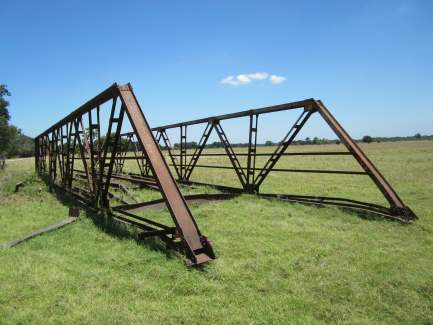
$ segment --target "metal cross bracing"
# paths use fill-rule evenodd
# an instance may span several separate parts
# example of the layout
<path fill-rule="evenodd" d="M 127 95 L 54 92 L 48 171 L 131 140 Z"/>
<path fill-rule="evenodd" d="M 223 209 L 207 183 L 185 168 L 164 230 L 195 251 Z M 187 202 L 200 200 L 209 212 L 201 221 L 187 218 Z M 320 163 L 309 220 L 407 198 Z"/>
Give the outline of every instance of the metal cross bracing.
<path fill-rule="evenodd" d="M 72 193 L 82 200 L 109 212 L 116 220 L 134 225 L 144 230 L 142 236 L 158 236 L 170 246 L 183 251 L 191 265 L 199 265 L 216 257 L 209 242 L 201 233 L 186 203 L 228 199 L 242 192 L 251 193 L 267 198 L 275 198 L 292 202 L 319 204 L 329 204 L 371 212 L 404 222 L 411 222 L 416 216 L 403 202 L 392 187 L 356 143 L 343 128 L 320 100 L 308 99 L 307 100 L 162 126 L 151 129 L 147 123 L 130 86 L 115 84 L 48 129 L 36 138 L 35 162 L 38 173 L 48 176 L 50 184 Z M 289 194 L 268 194 L 260 192 L 260 187 L 271 172 L 326 173 L 337 175 L 368 175 L 390 205 L 386 206 L 337 197 L 312 196 Z M 322 152 L 287 152 L 288 148 L 313 114 L 318 114 L 330 127 L 348 151 Z M 260 116 L 286 110 L 300 110 L 298 118 L 290 124 L 286 134 L 272 152 L 257 152 Z M 337 156 L 346 155 L 351 156 L 361 165 L 362 171 L 276 168 L 282 157 L 303 156 Z M 192 181 L 191 177 L 196 168 L 215 168 L 232 170 L 241 187 L 235 187 Z M 245 118 L 249 118 L 247 151 L 236 153 L 222 124 L 226 120 Z M 148 202 L 127 203 L 109 189 L 117 188 L 126 190 L 121 182 L 126 182 L 161 192 L 162 199 Z M 228 194 L 205 194 L 182 196 L 162 152 L 166 153 L 180 184 L 189 186 L 202 185 L 212 186 Z M 158 207 L 165 203 L 174 221 L 173 227 L 134 214 L 135 210 Z M 188 152 L 188 127 L 193 125 L 204 125 L 204 130 L 197 145 Z M 226 156 L 230 162 L 229 166 L 199 164 L 200 157 L 215 157 Z M 215 134 L 221 142 L 225 152 L 206 152 L 211 134 Z M 179 129 L 179 149 L 174 148 L 166 131 Z M 108 125 L 102 124 L 101 114 L 104 104 L 110 104 Z M 125 162 L 134 159 L 138 167 L 138 173 L 125 171 Z M 129 120 L 133 132 L 121 132 L 125 119 Z M 111 198 L 116 198 L 124 204 L 110 208 Z M 262 167 L 257 167 L 257 157 L 267 158 Z"/>
<path fill-rule="evenodd" d="M 215 255 L 209 241 L 201 233 L 193 217 L 185 199 L 182 195 L 173 177 L 140 107 L 130 84 L 124 85 L 114 84 L 35 138 L 35 158 L 36 172 L 47 177 L 50 185 L 74 194 L 81 201 L 108 212 L 116 220 L 136 226 L 143 230 L 142 237 L 158 236 L 169 245 L 185 254 L 189 265 L 199 265 L 214 259 Z M 159 190 L 175 225 L 169 226 L 134 214 L 122 208 L 110 209 L 110 199 L 117 196 L 110 189 L 116 186 L 120 188 L 124 187 L 116 180 L 135 182 L 140 181 L 148 187 Z M 135 154 L 134 158 L 138 163 L 140 175 L 126 175 L 123 171 L 126 153 L 133 146 Z M 121 132 L 127 118 L 134 132 L 125 136 Z M 108 125 L 102 123 L 101 116 L 104 107 L 109 110 Z M 100 133 L 106 129 L 105 137 Z M 141 175 L 152 175 L 146 178 Z"/>
<path fill-rule="evenodd" d="M 302 101 L 222 115 L 157 127 L 153 128 L 158 142 L 162 140 L 165 150 L 176 173 L 180 183 L 188 185 L 203 185 L 212 186 L 228 192 L 241 192 L 254 193 L 266 197 L 273 197 L 288 201 L 321 204 L 329 204 L 353 208 L 374 213 L 404 222 L 409 222 L 417 217 L 403 202 L 396 192 L 362 150 L 343 128 L 320 100 L 308 99 Z M 336 197 L 310 196 L 289 194 L 272 194 L 260 193 L 260 187 L 271 172 L 322 173 L 348 175 L 361 175 L 368 176 L 380 191 L 390 206 L 383 206 L 371 203 Z M 345 146 L 348 151 L 326 152 L 286 152 L 287 148 L 291 145 L 298 134 L 313 114 L 319 114 Z M 269 153 L 257 152 L 258 121 L 260 116 L 287 110 L 300 110 L 300 114 L 294 123 L 290 125 L 289 130 L 273 151 Z M 332 156 L 347 155 L 352 156 L 360 165 L 363 171 L 332 170 L 318 169 L 299 169 L 275 168 L 282 157 L 297 155 L 317 156 L 322 155 Z M 210 184 L 191 180 L 191 176 L 195 168 L 206 168 L 229 169 L 234 170 L 241 188 L 230 187 L 219 184 Z M 222 121 L 242 118 L 249 117 L 247 153 L 236 153 L 222 126 Z M 199 142 L 192 153 L 187 153 L 186 147 L 187 139 L 187 128 L 191 125 L 206 125 Z M 224 153 L 204 153 L 205 145 L 214 129 L 224 148 Z M 226 156 L 230 159 L 231 166 L 198 164 L 200 157 L 211 157 Z M 176 154 L 167 135 L 167 130 L 175 129 L 180 128 L 180 150 Z M 256 165 L 256 157 L 267 157 L 266 163 L 260 169 Z M 239 158 L 246 157 L 246 166 L 241 165 Z"/>

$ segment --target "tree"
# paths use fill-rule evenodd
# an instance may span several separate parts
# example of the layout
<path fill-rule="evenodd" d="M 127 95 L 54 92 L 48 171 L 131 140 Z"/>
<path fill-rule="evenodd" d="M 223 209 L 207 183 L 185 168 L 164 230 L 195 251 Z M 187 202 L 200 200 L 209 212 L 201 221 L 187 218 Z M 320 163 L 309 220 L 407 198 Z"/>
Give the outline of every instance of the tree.
<path fill-rule="evenodd" d="M 274 146 L 275 145 L 273 141 L 268 140 L 265 142 L 265 146 Z"/>
<path fill-rule="evenodd" d="M 10 93 L 7 89 L 7 85 L 0 84 L 0 154 L 8 149 L 10 144 L 10 140 L 12 136 L 12 131 L 14 131 L 9 128 L 8 124 L 10 116 L 8 109 L 9 103 L 5 98 L 6 96 L 10 96 Z"/>
<path fill-rule="evenodd" d="M 9 110 L 8 112 L 9 102 L 4 98 L 11 95 L 7 88 L 7 86 L 3 84 L 0 84 L 0 156 L 19 156 L 23 157 L 32 156 L 34 153 L 34 143 L 33 139 L 24 135 L 20 129 L 13 125 L 9 125 L 10 115 Z"/>
<path fill-rule="evenodd" d="M 362 140 L 364 143 L 369 143 L 373 142 L 373 138 L 371 136 L 367 135 L 363 137 Z"/>
<path fill-rule="evenodd" d="M 7 122 L 8 122 L 10 118 L 10 115 L 8 109 L 9 103 L 5 98 L 6 96 L 10 96 L 11 95 L 7 88 L 7 86 L 3 84 L 0 84 L 0 118 L 4 117 Z"/>
<path fill-rule="evenodd" d="M 421 137 L 422 137 L 420 133 L 416 133 L 414 136 L 415 139 L 421 139 Z"/>
<path fill-rule="evenodd" d="M 11 134 L 10 133 L 11 138 L 9 147 L 7 152 L 8 156 L 29 157 L 34 155 L 34 140 L 29 137 L 24 135 L 20 129 L 13 126 L 9 126 Z"/>
<path fill-rule="evenodd" d="M 7 121 L 4 117 L 0 117 L 0 155 L 1 157 L 2 153 L 6 151 L 9 146 L 9 129 Z"/>

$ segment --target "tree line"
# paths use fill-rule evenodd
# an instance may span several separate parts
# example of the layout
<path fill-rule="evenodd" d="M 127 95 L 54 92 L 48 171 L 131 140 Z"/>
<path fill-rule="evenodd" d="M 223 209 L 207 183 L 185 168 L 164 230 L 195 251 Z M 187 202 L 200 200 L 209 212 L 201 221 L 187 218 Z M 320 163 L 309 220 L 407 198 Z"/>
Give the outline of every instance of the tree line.
<path fill-rule="evenodd" d="M 12 95 L 5 84 L 0 84 L 0 159 L 3 157 L 28 157 L 34 155 L 34 140 L 30 137 L 24 135 L 20 129 L 15 126 L 10 124 L 9 102 L 6 98 Z M 413 136 L 403 137 L 374 137 L 367 135 L 355 141 L 364 143 L 379 142 L 401 141 L 416 140 L 433 140 L 433 135 L 422 135 L 418 133 Z M 340 139 L 330 139 L 314 137 L 315 138 L 305 137 L 307 138 L 293 141 L 293 145 L 307 145 L 330 144 L 340 144 Z M 133 143 L 128 143 L 125 139 L 121 139 L 122 150 L 134 150 L 135 147 Z M 224 147 L 222 142 L 215 141 L 206 145 L 206 148 L 220 148 Z M 186 142 L 186 149 L 193 149 L 198 147 L 198 143 L 194 141 Z M 256 146 L 274 146 L 280 143 L 269 140 L 264 143 L 258 144 Z M 232 143 L 231 147 L 247 147 L 249 143 Z M 175 143 L 173 148 L 179 149 L 181 144 Z M 101 144 L 104 143 L 105 137 L 101 136 Z M 166 149 L 161 144 L 161 149 Z"/>
<path fill-rule="evenodd" d="M 20 129 L 13 125 L 10 125 L 10 116 L 9 109 L 10 104 L 6 97 L 12 96 L 6 85 L 0 83 L 0 157 L 7 157 L 18 156 L 25 157 L 34 155 L 34 146 L 33 139 L 24 135 Z"/>
<path fill-rule="evenodd" d="M 355 139 L 356 142 L 370 143 L 375 142 L 392 142 L 399 141 L 422 140 L 433 140 L 433 135 L 422 135 L 418 133 L 413 136 L 401 137 L 373 137 L 368 135 L 364 136 L 360 139 Z M 310 145 L 333 144 L 339 144 L 342 142 L 338 139 L 330 139 L 314 137 L 313 138 L 307 137 L 304 139 L 295 140 L 291 143 L 294 145 Z M 216 141 L 205 145 L 206 148 L 223 148 L 224 146 L 222 142 Z M 257 144 L 257 146 L 275 146 L 280 143 L 269 140 L 264 143 Z M 194 141 L 186 142 L 186 149 L 192 149 L 198 147 L 198 143 Z M 234 147 L 248 147 L 249 143 L 232 143 L 231 146 Z M 180 149 L 180 143 L 176 143 L 172 146 L 176 149 Z M 166 147 L 162 146 L 160 147 L 163 149 Z"/>

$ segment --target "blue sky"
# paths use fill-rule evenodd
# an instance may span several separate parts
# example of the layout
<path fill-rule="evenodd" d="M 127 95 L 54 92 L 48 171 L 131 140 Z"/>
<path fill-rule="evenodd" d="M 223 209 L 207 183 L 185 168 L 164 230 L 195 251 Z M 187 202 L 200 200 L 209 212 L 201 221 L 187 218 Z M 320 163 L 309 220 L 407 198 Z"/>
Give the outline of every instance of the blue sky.
<path fill-rule="evenodd" d="M 114 82 L 131 82 L 147 118 L 152 126 L 314 97 L 322 100 L 352 135 L 357 138 L 367 134 L 374 136 L 411 135 L 418 133 L 433 135 L 433 1 L 192 1 L 16 1 L 2 2 L 0 17 L 3 33 L 0 55 L 0 83 L 6 83 L 13 95 L 10 99 L 12 122 L 30 136 L 36 135 Z M 266 137 L 277 141 L 289 123 L 283 118 L 267 123 Z M 313 123 L 304 136 L 333 137 L 325 126 Z M 234 128 L 232 136 L 241 138 Z"/>

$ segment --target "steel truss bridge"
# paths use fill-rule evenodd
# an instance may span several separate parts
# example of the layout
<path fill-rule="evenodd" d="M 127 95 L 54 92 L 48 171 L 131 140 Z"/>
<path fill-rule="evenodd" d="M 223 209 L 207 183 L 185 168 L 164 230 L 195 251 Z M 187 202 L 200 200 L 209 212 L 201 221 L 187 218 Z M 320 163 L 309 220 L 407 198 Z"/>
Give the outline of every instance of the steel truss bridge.
<path fill-rule="evenodd" d="M 310 99 L 263 108 L 244 111 L 151 128 L 147 122 L 130 84 L 122 85 L 114 84 L 107 89 L 46 130 L 35 139 L 35 163 L 37 172 L 47 178 L 50 185 L 74 195 L 81 202 L 108 213 L 115 219 L 142 229 L 141 237 L 157 236 L 173 248 L 183 253 L 189 265 L 199 265 L 216 258 L 209 240 L 201 233 L 187 203 L 229 199 L 241 193 L 248 193 L 267 198 L 303 203 L 340 206 L 378 215 L 406 223 L 416 219 L 416 215 L 404 203 L 386 179 L 320 100 Z M 338 175 L 355 175 L 369 177 L 388 203 L 388 206 L 337 197 L 311 196 L 288 193 L 261 193 L 260 188 L 271 172 L 296 173 L 324 173 Z M 299 132 L 314 114 L 318 114 L 332 130 L 344 146 L 346 151 L 298 152 L 287 152 Z M 257 135 L 259 131 L 259 117 L 288 110 L 297 111 L 299 115 L 289 126 L 286 135 L 271 152 L 258 152 L 257 147 Z M 277 164 L 284 156 L 350 156 L 360 165 L 361 171 L 318 169 L 299 169 L 277 168 Z M 222 121 L 249 118 L 247 151 L 243 153 L 235 151 L 222 125 Z M 191 176 L 197 168 L 233 169 L 239 188 L 220 184 L 192 181 Z M 161 199 L 145 202 L 126 202 L 115 193 L 120 190 L 127 193 L 129 185 L 143 187 L 160 192 Z M 137 215 L 134 211 L 167 207 L 174 225 L 168 225 Z M 178 186 L 202 186 L 211 186 L 220 190 L 222 194 L 199 194 L 183 196 Z M 190 126 L 201 126 L 203 131 L 195 149 L 187 150 L 187 131 Z M 199 164 L 200 157 L 214 157 L 225 156 L 230 162 L 229 166 Z M 211 134 L 216 134 L 225 152 L 205 153 Z M 175 150 L 168 135 L 169 130 L 175 130 L 178 135 L 179 150 Z M 125 161 L 135 160 L 138 172 L 126 172 Z M 109 206 L 112 199 L 122 201 L 121 205 Z M 266 161 L 262 167 L 256 165 L 258 157 Z M 127 127 L 133 132 L 123 132 Z M 246 164 L 241 163 L 241 158 L 246 160 Z M 173 176 L 171 170 L 175 172 L 176 180 Z"/>

